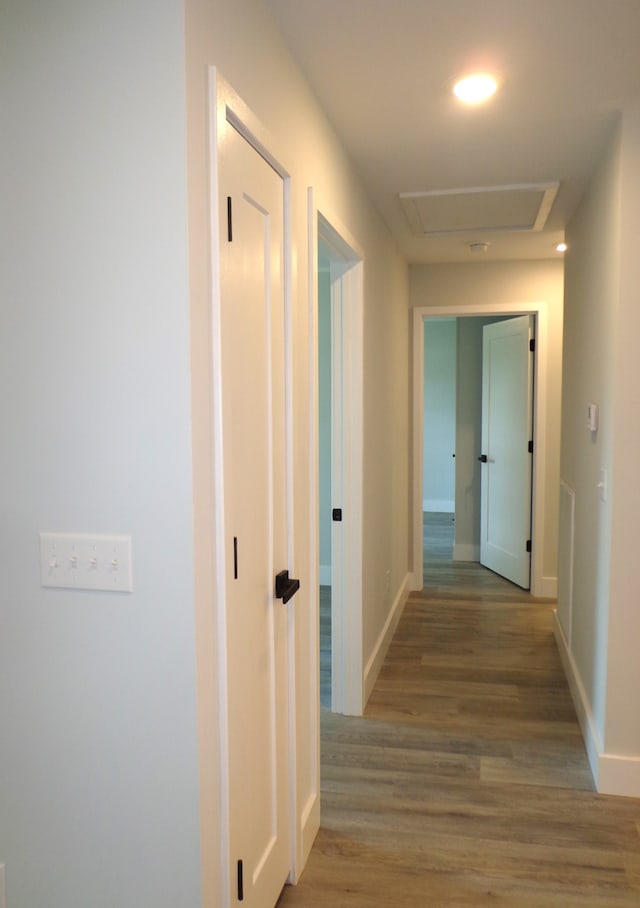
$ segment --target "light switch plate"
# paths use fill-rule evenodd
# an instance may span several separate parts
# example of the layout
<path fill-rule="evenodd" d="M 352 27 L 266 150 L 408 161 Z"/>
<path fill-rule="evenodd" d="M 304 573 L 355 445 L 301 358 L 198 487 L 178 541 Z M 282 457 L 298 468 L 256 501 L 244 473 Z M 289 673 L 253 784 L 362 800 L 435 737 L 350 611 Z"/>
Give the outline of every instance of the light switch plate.
<path fill-rule="evenodd" d="M 132 592 L 132 569 L 131 536 L 92 535 L 43 532 L 40 537 L 41 583 L 43 587 L 119 592 Z"/>

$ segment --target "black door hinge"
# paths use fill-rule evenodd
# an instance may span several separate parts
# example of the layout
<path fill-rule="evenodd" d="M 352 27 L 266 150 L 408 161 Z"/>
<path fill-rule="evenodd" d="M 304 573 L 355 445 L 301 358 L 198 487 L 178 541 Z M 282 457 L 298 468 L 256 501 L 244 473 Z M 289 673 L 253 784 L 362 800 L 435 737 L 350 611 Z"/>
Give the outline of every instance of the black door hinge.
<path fill-rule="evenodd" d="M 233 242 L 232 216 L 232 197 L 228 196 L 227 199 L 227 216 L 228 238 L 228 242 Z"/>
<path fill-rule="evenodd" d="M 334 508 L 332 511 L 332 520 L 335 522 L 341 522 L 342 520 L 342 509 L 340 508 Z"/>
<path fill-rule="evenodd" d="M 535 339 L 531 338 L 529 342 L 529 346 L 530 352 L 535 352 Z"/>
<path fill-rule="evenodd" d="M 243 880 L 243 861 L 238 859 L 237 866 L 237 895 L 238 901 L 244 901 Z"/>
<path fill-rule="evenodd" d="M 531 553 L 532 548 L 532 544 L 531 540 L 527 540 L 526 545 L 526 549 L 527 553 Z"/>
<path fill-rule="evenodd" d="M 528 453 L 530 453 L 532 454 L 534 450 L 534 445 L 533 440 L 530 440 L 528 443 Z"/>
<path fill-rule="evenodd" d="M 234 536 L 233 545 L 233 549 L 234 571 L 234 579 L 237 580 L 238 578 L 238 538 Z"/>

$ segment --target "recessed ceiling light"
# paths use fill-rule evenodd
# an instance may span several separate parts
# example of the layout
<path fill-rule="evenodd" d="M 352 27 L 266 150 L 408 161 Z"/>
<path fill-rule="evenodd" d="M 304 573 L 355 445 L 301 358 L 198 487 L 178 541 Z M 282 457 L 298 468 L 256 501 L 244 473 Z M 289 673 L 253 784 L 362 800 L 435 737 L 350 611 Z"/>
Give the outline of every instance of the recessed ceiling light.
<path fill-rule="evenodd" d="M 456 82 L 453 89 L 455 95 L 462 101 L 467 104 L 479 104 L 491 97 L 497 89 L 497 82 L 491 75 L 479 73 L 470 75 Z"/>
<path fill-rule="evenodd" d="M 568 247 L 566 243 L 562 242 L 558 244 L 557 244 L 555 248 L 558 253 L 563 253 L 567 251 Z"/>

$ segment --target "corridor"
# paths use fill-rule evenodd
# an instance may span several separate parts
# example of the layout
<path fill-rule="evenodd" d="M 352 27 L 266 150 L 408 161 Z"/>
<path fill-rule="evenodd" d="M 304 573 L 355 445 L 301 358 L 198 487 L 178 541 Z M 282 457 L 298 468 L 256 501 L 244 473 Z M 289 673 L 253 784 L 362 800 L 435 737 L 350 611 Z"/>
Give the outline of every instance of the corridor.
<path fill-rule="evenodd" d="M 475 564 L 453 564 L 447 551 L 451 518 L 436 518 L 426 529 L 425 590 L 410 598 L 363 718 L 347 718 L 322 711 L 322 827 L 298 887 L 286 887 L 278 908 L 409 908 L 483 908 L 636 908 L 640 903 L 640 801 L 596 794 L 576 717 L 552 633 L 552 603 L 540 602 Z"/>

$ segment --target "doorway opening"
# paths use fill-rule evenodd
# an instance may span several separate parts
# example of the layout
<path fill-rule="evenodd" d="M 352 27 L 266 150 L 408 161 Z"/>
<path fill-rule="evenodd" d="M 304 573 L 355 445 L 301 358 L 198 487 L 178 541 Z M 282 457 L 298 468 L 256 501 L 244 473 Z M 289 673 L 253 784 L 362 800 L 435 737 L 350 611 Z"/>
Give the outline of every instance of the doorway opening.
<path fill-rule="evenodd" d="M 318 498 L 316 528 L 319 571 L 320 655 L 320 693 L 322 705 L 340 714 L 361 715 L 364 704 L 364 676 L 362 646 L 362 267 L 362 257 L 348 232 L 316 207 L 310 190 L 310 239 L 318 265 L 312 297 L 316 302 L 314 315 L 317 395 L 317 454 Z"/>
<path fill-rule="evenodd" d="M 427 572 L 443 561 L 477 563 L 525 590 L 530 588 L 531 478 L 533 455 L 533 428 L 531 420 L 533 393 L 534 316 L 504 316 L 432 318 L 424 324 L 424 432 L 423 459 L 424 568 Z"/>
<path fill-rule="evenodd" d="M 414 309 L 413 330 L 413 409 L 414 438 L 413 455 L 413 589 L 423 589 L 425 558 L 425 512 L 429 497 L 437 501 L 440 494 L 426 488 L 424 472 L 425 450 L 424 381 L 425 373 L 425 326 L 435 324 L 436 320 L 461 318 L 471 323 L 479 317 L 489 322 L 507 319 L 520 315 L 534 315 L 538 338 L 536 352 L 536 383 L 533 398 L 533 428 L 536 440 L 536 456 L 533 463 L 531 502 L 531 595 L 538 597 L 553 595 L 547 588 L 543 574 L 544 484 L 544 460 L 546 413 L 547 353 L 547 332 L 548 316 L 546 303 L 494 307 L 487 305 L 461 305 L 446 307 L 421 307 Z M 442 525 L 428 532 L 440 537 L 440 545 L 450 543 L 453 561 L 480 561 L 480 554 L 475 545 L 464 541 L 464 533 L 460 532 L 449 543 L 443 542 Z M 456 505 L 456 522 L 460 519 L 477 520 L 480 498 L 471 494 L 463 494 L 458 487 L 457 499 L 467 503 L 471 512 L 463 515 Z M 454 447 L 449 453 L 450 460 L 459 466 L 452 456 L 457 453 Z M 452 536 L 453 527 L 450 520 L 445 529 Z M 455 484 L 466 482 L 460 475 Z"/>

